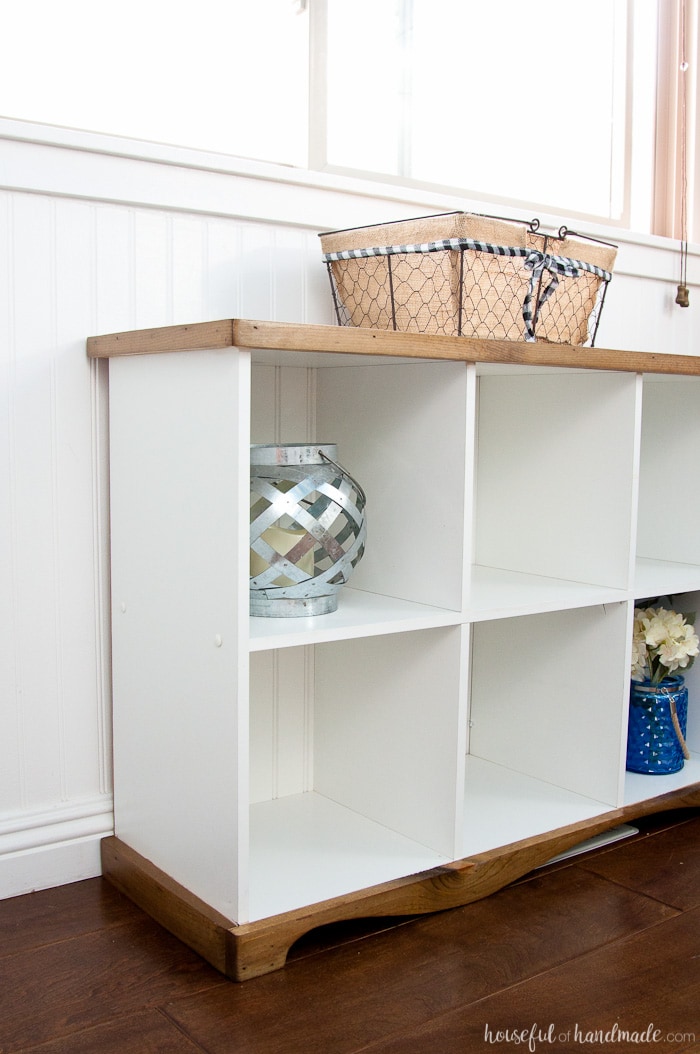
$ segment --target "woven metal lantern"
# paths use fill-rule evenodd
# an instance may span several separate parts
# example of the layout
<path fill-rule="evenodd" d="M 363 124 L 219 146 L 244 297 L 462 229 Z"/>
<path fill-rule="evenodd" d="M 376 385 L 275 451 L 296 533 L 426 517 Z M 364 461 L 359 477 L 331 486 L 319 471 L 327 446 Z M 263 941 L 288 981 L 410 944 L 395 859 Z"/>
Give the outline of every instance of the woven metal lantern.
<path fill-rule="evenodd" d="M 366 534 L 365 495 L 359 484 L 336 462 L 336 444 L 313 445 L 288 444 L 284 445 L 255 445 L 251 447 L 250 569 L 250 614 L 271 617 L 289 617 L 325 614 L 336 610 L 339 590 L 347 581 L 363 554 Z"/>

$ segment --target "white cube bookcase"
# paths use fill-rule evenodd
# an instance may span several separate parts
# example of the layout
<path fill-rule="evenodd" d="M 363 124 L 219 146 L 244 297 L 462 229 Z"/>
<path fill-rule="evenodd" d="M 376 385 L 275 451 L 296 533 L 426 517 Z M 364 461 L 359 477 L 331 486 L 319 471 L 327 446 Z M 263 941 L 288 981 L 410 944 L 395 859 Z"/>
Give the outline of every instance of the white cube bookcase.
<path fill-rule="evenodd" d="M 89 338 L 88 354 L 109 359 L 115 794 L 115 837 L 103 841 L 104 875 L 230 977 L 242 980 L 281 966 L 293 941 L 316 925 L 352 917 L 432 911 L 476 900 L 585 839 L 651 811 L 700 803 L 700 757 L 696 754 L 672 777 L 644 777 L 624 772 L 631 626 L 635 598 L 669 594 L 683 610 L 695 610 L 700 588 L 700 542 L 692 526 L 700 512 L 700 484 L 685 480 L 682 515 L 670 516 L 659 479 L 669 455 L 691 461 L 700 456 L 700 359 L 312 326 L 228 320 Z M 331 615 L 264 619 L 248 615 L 249 448 L 251 443 L 337 443 L 338 456 L 367 492 L 367 553 Z M 700 707 L 692 673 L 688 742 L 700 751 Z"/>

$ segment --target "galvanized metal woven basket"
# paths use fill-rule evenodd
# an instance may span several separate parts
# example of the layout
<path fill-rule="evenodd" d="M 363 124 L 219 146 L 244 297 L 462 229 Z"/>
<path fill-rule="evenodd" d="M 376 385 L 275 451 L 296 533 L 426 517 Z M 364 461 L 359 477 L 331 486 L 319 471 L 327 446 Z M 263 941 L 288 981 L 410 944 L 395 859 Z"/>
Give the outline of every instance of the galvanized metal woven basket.
<path fill-rule="evenodd" d="M 349 578 L 364 552 L 366 534 L 365 495 L 361 487 L 337 461 L 336 444 L 252 445 L 251 452 L 250 568 L 250 614 L 271 617 L 289 617 L 326 614 L 336 610 L 339 591 Z"/>

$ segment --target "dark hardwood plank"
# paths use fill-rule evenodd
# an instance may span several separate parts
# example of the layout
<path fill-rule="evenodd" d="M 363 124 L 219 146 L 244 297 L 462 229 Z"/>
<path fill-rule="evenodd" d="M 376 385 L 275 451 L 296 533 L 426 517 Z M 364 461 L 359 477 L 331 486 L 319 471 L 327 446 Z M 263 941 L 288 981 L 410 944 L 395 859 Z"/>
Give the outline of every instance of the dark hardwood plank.
<path fill-rule="evenodd" d="M 107 1024 L 43 1044 L 39 1047 L 23 1048 L 36 1054 L 203 1054 L 202 1048 L 183 1035 L 181 1031 L 158 1010 L 150 1010 L 117 1019 Z"/>
<path fill-rule="evenodd" d="M 187 1034 L 213 1054 L 229 1054 L 238 1050 L 251 1054 L 308 1054 L 309 1050 L 348 1054 L 400 1031 L 420 1028 L 433 1018 L 491 995 L 609 942 L 657 925 L 675 914 L 674 910 L 572 867 L 506 889 L 485 900 L 462 908 L 421 918 L 393 930 L 294 961 L 282 971 L 169 1003 L 168 1012 Z M 451 1047 L 422 1047 L 421 1054 L 431 1049 L 450 1051 Z"/>
<path fill-rule="evenodd" d="M 97 878 L 0 901 L 0 958 L 22 951 L 27 952 L 45 945 L 122 923 L 133 916 L 133 907 L 128 900 L 108 884 Z"/>
<path fill-rule="evenodd" d="M 497 1038 L 499 1031 L 526 1036 L 535 1026 L 544 1037 L 533 1047 L 538 1051 L 596 1050 L 624 1054 L 646 1050 L 661 1054 L 700 1050 L 700 967 L 697 960 L 700 943 L 700 908 L 660 923 L 629 939 L 614 942 L 471 1005 L 459 1007 L 417 1028 L 404 1029 L 390 1038 L 367 1047 L 365 1054 L 423 1054 L 427 1051 L 515 1050 L 514 1044 Z M 626 1042 L 613 1032 L 616 1023 L 619 1030 L 648 1035 L 654 1039 Z M 527 1041 L 521 1041 L 519 1049 L 528 1049 Z"/>
<path fill-rule="evenodd" d="M 0 1052 L 6 1054 L 70 1035 L 161 1003 L 172 998 L 227 984 L 221 975 L 136 908 L 130 922 L 0 959 Z"/>
<path fill-rule="evenodd" d="M 620 845 L 615 851 L 580 859 L 579 866 L 619 884 L 682 910 L 686 910 L 700 906 L 700 816 Z"/>

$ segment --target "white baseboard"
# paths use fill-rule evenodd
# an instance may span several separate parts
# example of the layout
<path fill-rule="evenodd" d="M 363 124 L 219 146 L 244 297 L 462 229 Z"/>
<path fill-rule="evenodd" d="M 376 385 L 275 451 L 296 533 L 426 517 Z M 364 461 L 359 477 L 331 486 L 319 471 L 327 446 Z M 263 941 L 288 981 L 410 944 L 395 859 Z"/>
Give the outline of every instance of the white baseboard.
<path fill-rule="evenodd" d="M 100 844 L 102 838 L 114 832 L 111 797 L 61 807 L 40 813 L 17 815 L 0 821 L 0 900 L 101 875 Z"/>

